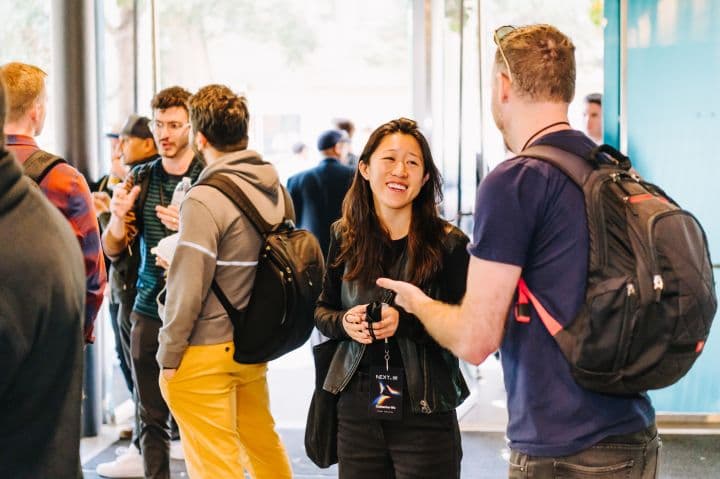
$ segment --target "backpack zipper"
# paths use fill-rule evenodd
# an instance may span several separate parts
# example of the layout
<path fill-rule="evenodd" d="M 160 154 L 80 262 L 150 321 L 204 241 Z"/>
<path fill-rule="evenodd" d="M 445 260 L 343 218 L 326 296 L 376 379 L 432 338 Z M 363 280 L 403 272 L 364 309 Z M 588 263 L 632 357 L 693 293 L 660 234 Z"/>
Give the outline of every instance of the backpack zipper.
<path fill-rule="evenodd" d="M 658 265 L 657 251 L 654 244 L 654 228 L 659 220 L 672 215 L 684 215 L 688 216 L 697 224 L 699 224 L 693 215 L 681 209 L 676 209 L 676 210 L 660 212 L 652 216 L 649 221 L 650 225 L 648 232 L 649 243 L 650 249 L 653 286 L 655 293 L 655 302 L 659 302 L 661 298 L 664 287 L 664 281 Z"/>
<path fill-rule="evenodd" d="M 616 175 L 614 172 L 597 183 L 593 190 L 593 199 L 592 204 L 598 205 L 602 204 L 600 196 L 603 189 L 607 183 L 615 182 Z M 604 234 L 598 234 L 596 238 L 598 244 L 597 251 L 599 256 L 598 261 L 598 265 L 605 265 L 607 262 L 607 247 Z M 595 228 L 596 231 L 603 231 L 605 220 L 605 214 L 604 210 L 600 205 L 594 213 L 593 217 L 596 223 Z M 591 216 L 586 206 L 587 222 L 591 221 Z"/>

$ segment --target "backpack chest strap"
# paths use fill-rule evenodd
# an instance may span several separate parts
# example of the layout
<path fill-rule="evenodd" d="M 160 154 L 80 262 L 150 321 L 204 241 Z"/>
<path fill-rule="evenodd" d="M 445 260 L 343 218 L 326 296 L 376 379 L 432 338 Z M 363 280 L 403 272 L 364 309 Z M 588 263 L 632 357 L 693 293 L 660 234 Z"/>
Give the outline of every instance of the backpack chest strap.
<path fill-rule="evenodd" d="M 544 308 L 540 302 L 529 289 L 524 279 L 520 278 L 518 282 L 518 299 L 515 306 L 516 321 L 523 323 L 530 323 L 530 304 L 534 307 L 545 327 L 552 336 L 556 336 L 564 327 Z"/>

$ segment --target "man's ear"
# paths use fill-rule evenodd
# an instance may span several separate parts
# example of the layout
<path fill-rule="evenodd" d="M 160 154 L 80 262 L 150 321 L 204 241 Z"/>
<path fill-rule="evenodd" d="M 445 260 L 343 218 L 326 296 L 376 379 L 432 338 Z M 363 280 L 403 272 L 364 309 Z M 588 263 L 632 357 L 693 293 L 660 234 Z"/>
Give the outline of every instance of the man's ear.
<path fill-rule="evenodd" d="M 200 132 L 195 132 L 194 140 L 196 148 L 199 150 L 201 150 L 207 146 L 208 142 L 207 138 Z"/>
<path fill-rule="evenodd" d="M 154 138 L 150 137 L 152 138 L 144 138 L 143 141 L 143 145 L 144 149 L 146 152 L 150 152 L 156 149 Z"/>
<path fill-rule="evenodd" d="M 33 125 L 37 125 L 38 121 L 41 116 L 42 109 L 42 105 L 39 96 L 33 103 L 31 107 L 28 112 Z"/>
<path fill-rule="evenodd" d="M 498 81 L 498 86 L 497 90 L 498 98 L 499 103 L 506 103 L 510 97 L 512 86 L 509 76 L 505 72 L 498 71 L 496 74 L 496 81 Z"/>

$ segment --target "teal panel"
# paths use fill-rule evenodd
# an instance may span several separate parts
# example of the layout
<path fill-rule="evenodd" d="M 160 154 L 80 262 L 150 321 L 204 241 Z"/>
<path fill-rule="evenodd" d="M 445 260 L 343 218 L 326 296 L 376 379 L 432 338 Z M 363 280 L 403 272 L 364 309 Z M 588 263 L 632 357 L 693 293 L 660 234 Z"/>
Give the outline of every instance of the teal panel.
<path fill-rule="evenodd" d="M 710 243 L 711 255 L 716 263 L 720 260 L 720 217 L 716 209 L 720 203 L 720 190 L 717 186 L 720 170 L 716 144 L 720 134 L 720 38 L 720 0 L 708 0 L 701 2 L 674 2 L 659 0 L 628 0 L 627 102 L 628 152 L 635 166 L 645 178 L 660 185 L 682 206 L 695 214 L 704 226 Z M 720 413 L 720 384 L 717 366 L 720 362 L 720 326 L 716 325 L 709 338 L 705 351 L 687 377 L 672 387 L 651 393 L 657 411 L 701 413 Z"/>
<path fill-rule="evenodd" d="M 603 141 L 619 149 L 620 131 L 619 115 L 620 111 L 620 0 L 606 0 L 604 4 L 604 16 L 607 22 L 604 32 L 604 82 L 603 105 Z"/>
<path fill-rule="evenodd" d="M 712 257 L 720 261 L 720 223 L 716 209 L 720 201 L 720 190 L 717 185 L 720 174 L 720 162 L 716 157 L 720 127 L 720 22 L 708 20 L 720 18 L 720 0 L 708 0 L 704 2 L 675 2 L 686 7 L 677 7 L 674 24 L 665 16 L 660 15 L 663 27 L 659 26 L 658 5 L 673 3 L 654 0 L 632 0 L 628 7 L 628 36 L 630 40 L 628 52 L 628 152 L 635 166 L 646 179 L 659 184 L 682 206 L 695 214 L 703 225 L 710 240 Z M 696 11 L 702 4 L 705 10 Z"/>

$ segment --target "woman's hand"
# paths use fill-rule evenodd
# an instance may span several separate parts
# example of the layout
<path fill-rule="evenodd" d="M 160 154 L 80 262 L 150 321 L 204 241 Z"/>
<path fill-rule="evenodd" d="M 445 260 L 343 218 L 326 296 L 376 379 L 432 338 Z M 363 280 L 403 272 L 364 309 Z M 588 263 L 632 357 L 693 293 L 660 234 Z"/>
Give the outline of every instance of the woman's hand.
<path fill-rule="evenodd" d="M 350 338 L 362 344 L 368 344 L 372 343 L 372 339 L 369 334 L 367 327 L 366 316 L 365 311 L 366 313 L 367 304 L 357 305 L 348 310 L 343 317 L 342 322 L 342 326 Z"/>
<path fill-rule="evenodd" d="M 377 340 L 380 340 L 391 337 L 395 334 L 399 325 L 399 311 L 390 305 L 384 304 L 383 303 L 381 313 L 381 321 L 373 323 L 373 331 Z"/>

